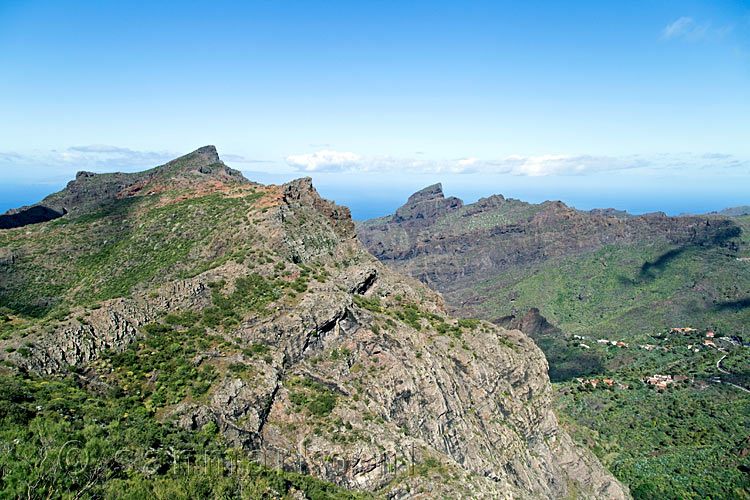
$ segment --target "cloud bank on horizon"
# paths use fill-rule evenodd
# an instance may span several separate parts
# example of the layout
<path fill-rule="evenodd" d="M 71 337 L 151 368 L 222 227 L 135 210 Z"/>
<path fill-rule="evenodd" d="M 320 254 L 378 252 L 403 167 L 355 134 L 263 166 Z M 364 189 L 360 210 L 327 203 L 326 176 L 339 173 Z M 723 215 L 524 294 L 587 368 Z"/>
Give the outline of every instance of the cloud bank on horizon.
<path fill-rule="evenodd" d="M 352 152 L 325 149 L 311 153 L 287 155 L 283 162 L 263 159 L 253 159 L 242 155 L 219 152 L 221 159 L 243 170 L 243 165 L 253 165 L 253 171 L 265 173 L 336 174 L 369 174 L 392 173 L 419 175 L 484 174 L 532 177 L 583 176 L 600 173 L 636 170 L 643 171 L 663 171 L 669 169 L 714 174 L 723 172 L 750 174 L 750 160 L 726 153 L 634 155 L 620 157 L 588 154 L 548 154 L 528 156 L 515 154 L 493 159 L 484 159 L 472 156 L 453 159 L 428 159 L 417 153 L 414 157 L 398 157 L 387 155 L 366 156 Z M 9 151 L 0 153 L 0 173 L 9 180 L 28 180 L 29 174 L 37 183 L 58 182 L 81 170 L 90 170 L 103 173 L 118 171 L 132 172 L 156 166 L 187 153 L 183 152 L 138 150 L 112 145 L 94 144 L 83 146 L 72 146 L 63 150 L 39 151 L 25 154 Z M 284 162 L 288 168 L 280 172 L 277 166 Z"/>
<path fill-rule="evenodd" d="M 739 159 L 732 155 L 723 153 L 689 154 L 665 154 L 652 156 L 636 155 L 621 157 L 580 154 L 549 154 L 534 156 L 511 155 L 498 159 L 485 159 L 470 157 L 451 160 L 428 160 L 420 158 L 397 158 L 390 156 L 365 157 L 356 153 L 323 150 L 314 153 L 291 155 L 286 158 L 287 164 L 302 173 L 370 173 L 407 172 L 415 174 L 492 174 L 536 177 L 549 176 L 581 176 L 595 173 L 642 169 L 662 170 L 671 168 L 701 170 L 709 168 L 715 172 L 719 169 L 735 170 L 750 166 L 750 160 Z"/>
<path fill-rule="evenodd" d="M 484 174 L 538 177 L 567 176 L 584 176 L 597 173 L 636 170 L 662 171 L 669 169 L 698 172 L 709 170 L 711 174 L 726 172 L 750 174 L 750 159 L 739 158 L 727 153 L 635 155 L 621 157 L 585 154 L 549 154 L 530 156 L 516 154 L 494 159 L 484 159 L 476 157 L 465 157 L 454 159 L 427 159 L 418 154 L 413 157 L 396 157 L 389 155 L 366 156 L 351 152 L 324 149 L 313 153 L 287 155 L 284 161 L 292 172 L 303 174 L 365 174 L 394 173 L 420 175 L 449 174 Z M 11 181 L 14 176 L 21 180 L 33 170 L 33 177 L 38 183 L 57 182 L 81 170 L 92 170 L 97 172 L 136 171 L 157 166 L 186 153 L 166 151 L 142 151 L 120 146 L 94 144 L 83 146 L 72 146 L 63 150 L 38 151 L 33 153 L 0 152 L 0 172 Z M 252 159 L 242 155 L 219 152 L 220 156 L 228 164 L 237 164 L 241 171 L 244 165 L 254 164 L 254 172 L 279 173 L 274 160 Z"/>

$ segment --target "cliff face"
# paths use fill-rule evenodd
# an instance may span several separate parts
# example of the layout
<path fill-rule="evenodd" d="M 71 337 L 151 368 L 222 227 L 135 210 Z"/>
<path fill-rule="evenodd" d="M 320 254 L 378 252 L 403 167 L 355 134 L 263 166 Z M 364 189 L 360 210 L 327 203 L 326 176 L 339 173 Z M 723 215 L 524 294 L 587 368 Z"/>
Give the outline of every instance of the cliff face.
<path fill-rule="evenodd" d="M 139 174 L 82 175 L 62 192 L 45 199 L 45 206 L 68 211 L 55 221 L 0 231 L 0 295 L 9 327 L 3 330 L 0 356 L 16 369 L 47 374 L 75 372 L 95 386 L 117 387 L 147 402 L 155 418 L 174 419 L 189 429 L 214 421 L 229 441 L 267 464 L 318 476 L 345 486 L 367 488 L 391 498 L 629 498 L 627 490 L 560 428 L 551 407 L 551 391 L 544 356 L 526 335 L 483 321 L 459 321 L 447 315 L 442 297 L 417 281 L 399 275 L 371 257 L 357 239 L 348 210 L 320 198 L 308 178 L 280 186 L 260 186 L 238 176 L 204 148 L 170 166 Z M 158 334 L 169 339 L 198 335 L 189 363 L 211 384 L 200 396 L 162 390 L 170 375 L 156 364 L 139 378 L 124 362 L 146 364 L 161 353 L 150 347 Z M 402 211 L 403 220 L 427 220 L 433 212 L 461 210 L 461 201 L 441 198 L 438 187 L 413 199 L 416 208 Z M 178 359 L 187 345 L 170 340 L 165 344 Z"/>

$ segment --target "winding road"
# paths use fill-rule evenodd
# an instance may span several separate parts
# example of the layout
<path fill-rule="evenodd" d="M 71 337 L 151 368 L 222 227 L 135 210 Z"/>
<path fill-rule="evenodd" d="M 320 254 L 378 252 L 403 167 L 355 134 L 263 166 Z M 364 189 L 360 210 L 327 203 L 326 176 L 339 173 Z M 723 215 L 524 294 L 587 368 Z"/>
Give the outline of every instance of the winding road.
<path fill-rule="evenodd" d="M 717 361 L 716 365 L 718 370 L 722 373 L 726 374 L 731 375 L 731 373 L 725 370 L 721 367 L 721 361 L 727 357 L 727 355 L 725 354 L 718 360 Z"/>
<path fill-rule="evenodd" d="M 731 375 L 731 373 L 725 370 L 721 367 L 721 361 L 727 357 L 726 353 L 724 356 L 723 356 L 718 360 L 717 361 L 716 365 L 718 370 L 722 373 L 729 375 Z M 732 386 L 745 392 L 750 393 L 750 391 L 746 388 L 733 383 L 722 380 L 721 382 Z"/>

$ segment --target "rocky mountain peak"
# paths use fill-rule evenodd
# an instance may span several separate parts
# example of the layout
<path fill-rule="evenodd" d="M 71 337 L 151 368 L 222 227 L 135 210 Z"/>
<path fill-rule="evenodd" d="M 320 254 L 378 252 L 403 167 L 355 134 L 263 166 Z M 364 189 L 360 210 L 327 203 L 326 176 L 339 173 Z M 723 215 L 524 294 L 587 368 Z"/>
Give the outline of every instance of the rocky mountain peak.
<path fill-rule="evenodd" d="M 218 153 L 216 147 L 213 145 L 206 145 L 189 154 L 204 158 L 211 163 L 220 161 Z"/>
<path fill-rule="evenodd" d="M 595 208 L 584 212 L 594 215 L 597 215 L 609 217 L 626 218 L 634 217 L 631 214 L 624 210 L 620 210 L 613 208 Z"/>
<path fill-rule="evenodd" d="M 407 221 L 411 224 L 421 226 L 428 221 L 434 220 L 437 215 L 442 215 L 462 207 L 464 203 L 460 199 L 453 197 L 445 198 L 443 192 L 441 182 L 427 187 L 411 195 L 404 205 L 398 209 L 394 215 L 393 222 L 400 222 Z"/>
<path fill-rule="evenodd" d="M 416 192 L 409 197 L 406 204 L 409 205 L 437 199 L 444 199 L 444 195 L 442 187 L 442 183 L 437 183 L 426 187 Z"/>
<path fill-rule="evenodd" d="M 212 177 L 222 181 L 230 180 L 244 182 L 248 180 L 238 171 L 227 167 L 221 160 L 214 145 L 207 145 L 196 150 L 188 154 L 175 159 L 165 164 L 145 172 L 142 174 L 150 174 L 151 177 L 155 177 L 172 180 L 185 180 L 185 176 L 191 176 L 199 173 L 199 178 Z"/>
<path fill-rule="evenodd" d="M 557 332 L 561 332 L 561 330 L 550 323 L 540 312 L 539 308 L 533 307 L 523 316 L 510 315 L 500 318 L 493 322 L 505 328 L 519 330 L 533 338 L 537 338 L 541 334 L 547 334 Z"/>
<path fill-rule="evenodd" d="M 282 199 L 286 204 L 297 203 L 313 207 L 328 218 L 339 234 L 354 238 L 356 234 L 350 211 L 347 207 L 337 205 L 335 202 L 323 199 L 314 187 L 310 177 L 305 177 L 291 181 L 283 186 Z"/>

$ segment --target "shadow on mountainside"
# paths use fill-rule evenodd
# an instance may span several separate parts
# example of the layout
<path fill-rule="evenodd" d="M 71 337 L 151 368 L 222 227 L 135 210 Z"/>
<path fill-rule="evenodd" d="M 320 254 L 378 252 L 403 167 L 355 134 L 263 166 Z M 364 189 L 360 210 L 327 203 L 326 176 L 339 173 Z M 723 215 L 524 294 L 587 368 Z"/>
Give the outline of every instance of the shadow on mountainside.
<path fill-rule="evenodd" d="M 605 368 L 602 358 L 597 354 L 582 352 L 579 347 L 569 345 L 562 330 L 548 321 L 536 308 L 532 308 L 526 315 L 519 317 L 513 315 L 505 316 L 494 321 L 498 325 L 511 329 L 518 329 L 530 336 L 544 353 L 549 365 L 549 378 L 554 382 L 568 381 L 578 377 L 596 375 L 604 372 Z"/>
<path fill-rule="evenodd" d="M 647 261 L 643 263 L 638 271 L 637 275 L 633 278 L 622 275 L 618 276 L 618 281 L 623 285 L 635 286 L 655 280 L 668 266 L 672 262 L 694 245 L 685 245 L 665 252 L 652 261 Z"/>
<path fill-rule="evenodd" d="M 671 262 L 687 250 L 687 246 L 682 247 L 665 252 L 652 262 L 646 261 L 641 267 L 638 279 L 640 281 L 649 281 L 656 278 L 654 271 L 663 271 L 668 265 Z"/>
<path fill-rule="evenodd" d="M 724 301 L 716 304 L 713 308 L 717 311 L 724 311 L 728 310 L 737 311 L 744 309 L 750 308 L 750 297 L 744 298 L 732 301 Z"/>
<path fill-rule="evenodd" d="M 0 229 L 10 229 L 43 222 L 56 219 L 65 215 L 66 211 L 58 211 L 42 205 L 38 205 L 23 209 L 19 209 L 17 213 L 6 214 L 0 215 Z"/>
<path fill-rule="evenodd" d="M 661 273 L 675 260 L 688 250 L 695 248 L 702 248 L 706 249 L 718 247 L 726 247 L 732 239 L 739 237 L 742 233 L 742 229 L 737 226 L 721 228 L 714 233 L 704 237 L 665 252 L 658 256 L 655 260 L 644 262 L 640 267 L 638 274 L 635 278 L 631 278 L 623 276 L 618 277 L 619 281 L 625 285 L 635 285 L 652 281 Z"/>

